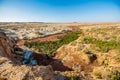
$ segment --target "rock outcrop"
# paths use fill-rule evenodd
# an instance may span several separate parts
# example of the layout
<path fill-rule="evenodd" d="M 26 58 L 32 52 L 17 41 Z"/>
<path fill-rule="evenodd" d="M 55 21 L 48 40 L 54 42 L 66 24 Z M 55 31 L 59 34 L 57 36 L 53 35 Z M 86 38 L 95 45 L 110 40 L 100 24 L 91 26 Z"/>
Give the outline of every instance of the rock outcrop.
<path fill-rule="evenodd" d="M 60 59 L 65 66 L 68 66 L 66 67 L 73 69 L 74 70 L 78 69 L 76 70 L 80 69 L 78 70 L 83 69 L 85 70 L 91 68 L 90 65 L 95 63 L 97 58 L 96 54 L 93 53 L 88 51 L 86 52 L 79 51 L 79 49 L 83 47 L 83 49 L 85 49 L 91 46 L 92 45 L 85 45 L 81 44 L 79 45 L 73 46 L 70 44 L 65 46 L 64 46 L 58 49 L 57 52 L 56 56 L 53 58 L 58 59 Z"/>
<path fill-rule="evenodd" d="M 5 35 L 7 34 L 1 33 L 0 34 L 0 57 L 6 57 L 12 59 L 14 58 L 14 53 L 13 55 L 14 51 L 15 41 L 11 38 L 9 38 Z"/>
<path fill-rule="evenodd" d="M 15 39 L 9 38 L 3 33 L 0 33 L 0 80 L 55 80 L 55 78 L 53 70 L 51 66 L 50 65 L 46 66 L 30 66 L 22 65 L 22 63 L 15 57 L 17 56 L 14 51 L 14 46 L 15 48 L 16 44 L 14 40 Z"/>
<path fill-rule="evenodd" d="M 10 61 L 7 61 L 1 64 L 0 65 L 0 80 L 2 79 L 5 80 L 55 80 L 55 79 L 52 68 L 51 66 L 31 66 L 21 65 L 15 64 Z"/>

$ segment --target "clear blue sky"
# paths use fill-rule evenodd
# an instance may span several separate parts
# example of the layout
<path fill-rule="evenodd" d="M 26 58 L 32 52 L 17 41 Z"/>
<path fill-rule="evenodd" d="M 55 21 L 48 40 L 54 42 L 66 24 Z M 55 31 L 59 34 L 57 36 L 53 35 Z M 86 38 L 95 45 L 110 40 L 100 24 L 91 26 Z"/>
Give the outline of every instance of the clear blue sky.
<path fill-rule="evenodd" d="M 0 0 L 0 22 L 120 22 L 120 0 Z"/>

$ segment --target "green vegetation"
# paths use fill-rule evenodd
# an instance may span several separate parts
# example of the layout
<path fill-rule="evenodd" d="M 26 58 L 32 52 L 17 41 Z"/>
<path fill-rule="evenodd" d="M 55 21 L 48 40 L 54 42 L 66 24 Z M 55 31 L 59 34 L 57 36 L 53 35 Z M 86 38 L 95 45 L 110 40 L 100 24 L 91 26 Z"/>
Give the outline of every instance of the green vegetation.
<path fill-rule="evenodd" d="M 72 72 L 68 75 L 70 76 L 66 76 L 65 79 L 66 80 L 80 80 L 79 74 L 75 73 L 76 72 Z"/>
<path fill-rule="evenodd" d="M 77 32 L 73 32 L 64 36 L 60 38 L 60 43 L 63 44 L 67 44 L 75 40 L 80 36 L 78 35 L 82 33 L 79 31 L 75 31 Z"/>
<path fill-rule="evenodd" d="M 41 35 L 42 35 L 44 34 L 40 32 L 36 32 L 36 34 Z"/>
<path fill-rule="evenodd" d="M 73 76 L 71 77 L 66 77 L 66 79 L 64 80 L 79 80 L 79 77 L 77 76 Z"/>
<path fill-rule="evenodd" d="M 102 74 L 99 72 L 94 72 L 94 74 L 98 79 L 102 79 Z"/>
<path fill-rule="evenodd" d="M 111 74 L 111 76 L 110 74 L 106 80 L 120 80 L 120 72 L 116 71 L 113 71 Z"/>
<path fill-rule="evenodd" d="M 103 41 L 95 38 L 89 37 L 85 37 L 82 42 L 82 43 L 89 44 L 94 44 L 98 47 L 99 47 L 102 52 L 107 52 L 112 49 L 118 49 L 119 51 L 120 47 L 120 42 L 114 41 L 116 40 L 107 41 Z"/>
<path fill-rule="evenodd" d="M 67 44 L 75 40 L 79 37 L 80 32 L 76 31 L 78 32 L 73 32 L 68 34 L 63 37 L 59 38 L 60 39 L 56 41 L 52 41 L 38 42 L 25 42 L 25 46 L 30 47 L 28 48 L 33 48 L 38 51 L 46 54 L 49 56 L 54 56 L 54 54 L 55 54 L 57 49 L 62 46 L 62 45 Z"/>

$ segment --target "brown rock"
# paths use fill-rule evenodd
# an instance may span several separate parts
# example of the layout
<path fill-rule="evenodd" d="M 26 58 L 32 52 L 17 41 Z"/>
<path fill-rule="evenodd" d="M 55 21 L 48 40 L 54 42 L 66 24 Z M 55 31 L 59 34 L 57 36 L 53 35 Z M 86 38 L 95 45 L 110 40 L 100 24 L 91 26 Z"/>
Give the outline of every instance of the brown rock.
<path fill-rule="evenodd" d="M 53 70 L 51 66 L 31 66 L 21 65 L 20 61 L 15 59 L 14 57 L 17 56 L 13 54 L 14 52 L 14 46 L 16 45 L 14 41 L 14 40 L 8 38 L 4 33 L 0 33 L 0 80 L 55 80 L 54 74 Z M 20 63 L 17 63 L 18 62 Z"/>
<path fill-rule="evenodd" d="M 13 46 L 14 48 L 15 43 L 12 39 L 11 37 L 11 39 L 7 37 L 4 33 L 0 33 L 0 55 L 1 57 L 5 57 L 13 59 L 14 57 L 13 52 L 14 52 L 13 48 L 14 50 Z"/>
<path fill-rule="evenodd" d="M 19 65 L 14 64 L 11 62 L 4 62 L 4 63 L 0 65 L 0 79 L 11 80 L 55 80 L 55 78 L 53 73 L 54 73 L 51 66 L 33 66 Z"/>

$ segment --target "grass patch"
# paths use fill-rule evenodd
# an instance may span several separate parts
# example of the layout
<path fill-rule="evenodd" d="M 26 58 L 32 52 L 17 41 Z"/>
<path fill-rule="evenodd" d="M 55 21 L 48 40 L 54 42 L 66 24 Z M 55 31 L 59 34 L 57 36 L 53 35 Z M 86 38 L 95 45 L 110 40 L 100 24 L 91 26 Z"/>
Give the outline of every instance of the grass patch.
<path fill-rule="evenodd" d="M 106 80 L 120 80 L 120 72 L 116 71 L 112 71 L 111 73 Z"/>
<path fill-rule="evenodd" d="M 102 79 L 102 74 L 99 72 L 94 72 L 94 75 L 97 77 L 95 78 Z"/>
<path fill-rule="evenodd" d="M 94 44 L 98 47 L 99 47 L 102 52 L 107 52 L 112 49 L 118 49 L 119 51 L 120 47 L 120 42 L 114 41 L 116 40 L 107 41 L 103 41 L 95 38 L 89 37 L 85 37 L 82 41 L 82 43 L 89 44 Z"/>
<path fill-rule="evenodd" d="M 55 56 L 53 55 L 55 54 L 57 49 L 62 46 L 62 45 L 67 44 L 75 40 L 80 36 L 78 35 L 82 32 L 80 32 L 76 31 L 78 32 L 73 32 L 68 34 L 64 36 L 59 38 L 60 39 L 56 41 L 52 41 L 38 42 L 30 42 L 26 41 L 24 45 L 30 48 L 33 48 L 38 51 L 46 54 L 51 57 L 51 56 Z"/>

